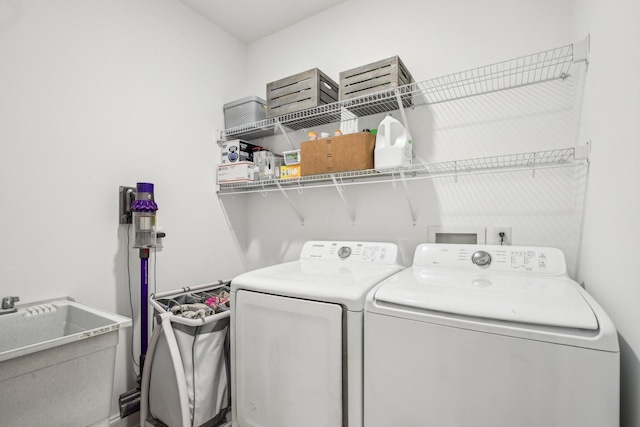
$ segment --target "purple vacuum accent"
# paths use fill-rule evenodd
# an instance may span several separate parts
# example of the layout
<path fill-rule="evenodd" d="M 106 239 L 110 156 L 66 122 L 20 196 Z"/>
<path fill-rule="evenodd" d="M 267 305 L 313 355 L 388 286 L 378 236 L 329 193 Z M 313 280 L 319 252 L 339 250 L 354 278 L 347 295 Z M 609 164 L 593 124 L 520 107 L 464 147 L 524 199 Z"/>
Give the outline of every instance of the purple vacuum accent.
<path fill-rule="evenodd" d="M 158 210 L 158 207 L 154 200 L 133 200 L 131 207 L 132 211 L 137 212 L 154 212 Z"/>
<path fill-rule="evenodd" d="M 154 184 L 149 183 L 140 182 L 136 184 L 136 199 L 132 203 L 131 208 L 133 212 L 154 212 L 158 210 L 158 207 L 154 200 Z"/>
<path fill-rule="evenodd" d="M 136 184 L 136 188 L 137 192 L 140 192 L 149 193 L 153 194 L 154 190 L 154 184 L 150 183 L 148 183 L 140 182 Z"/>
<path fill-rule="evenodd" d="M 148 258 L 141 258 L 141 296 L 144 296 L 141 300 L 141 354 L 146 355 L 148 344 L 148 291 Z"/>

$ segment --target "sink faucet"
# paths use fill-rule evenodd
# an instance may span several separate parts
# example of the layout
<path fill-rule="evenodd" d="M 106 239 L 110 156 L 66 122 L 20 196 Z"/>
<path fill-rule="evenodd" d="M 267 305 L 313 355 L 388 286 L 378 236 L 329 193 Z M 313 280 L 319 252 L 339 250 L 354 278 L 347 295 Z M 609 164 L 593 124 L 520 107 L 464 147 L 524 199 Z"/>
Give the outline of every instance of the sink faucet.
<path fill-rule="evenodd" d="M 19 297 L 3 297 L 2 300 L 1 306 L 3 310 L 10 310 L 14 309 L 14 303 L 20 301 Z"/>

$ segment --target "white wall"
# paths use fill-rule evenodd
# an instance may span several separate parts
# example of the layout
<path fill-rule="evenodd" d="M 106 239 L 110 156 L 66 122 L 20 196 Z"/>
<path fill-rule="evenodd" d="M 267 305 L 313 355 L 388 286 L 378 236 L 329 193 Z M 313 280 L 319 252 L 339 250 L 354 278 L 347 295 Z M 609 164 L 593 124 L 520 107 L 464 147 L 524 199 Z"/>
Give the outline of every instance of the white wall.
<path fill-rule="evenodd" d="M 167 234 L 164 251 L 157 255 L 156 277 L 158 291 L 233 277 L 243 268 L 234 256 L 229 256 L 233 244 L 214 193 L 214 163 L 219 154 L 214 131 L 222 126 L 222 104 L 240 96 L 237 92 L 244 80 L 245 46 L 174 0 L 3 0 L 0 7 L 0 295 L 18 295 L 25 303 L 69 294 L 81 302 L 130 316 L 126 263 L 126 227 L 118 225 L 118 187 L 142 181 L 155 183 L 159 222 Z M 129 358 L 129 333 L 121 334 L 114 396 L 134 386 Z M 139 312 L 139 264 L 137 253 L 130 253 L 134 306 Z"/>
<path fill-rule="evenodd" d="M 637 258 L 637 243 L 640 236 L 640 169 L 637 165 L 640 153 L 640 84 L 638 77 L 640 66 L 640 28 L 636 19 L 640 14 L 640 3 L 636 1 L 617 0 L 608 2 L 594 1 L 575 1 L 574 34 L 591 33 L 591 55 L 585 99 L 582 131 L 584 138 L 593 140 L 593 145 L 580 280 L 611 316 L 619 332 L 622 368 L 621 377 L 621 427 L 640 427 L 640 335 L 638 326 L 640 322 L 640 270 Z"/>
<path fill-rule="evenodd" d="M 637 78 L 640 65 L 639 3 L 621 0 L 610 2 L 586 1 L 455 1 L 395 2 L 392 10 L 387 2 L 350 0 L 324 13 L 249 46 L 249 83 L 246 94 L 264 95 L 264 85 L 268 82 L 317 66 L 336 80 L 340 71 L 396 54 L 401 56 L 417 80 L 425 79 L 576 41 L 591 33 L 591 61 L 584 85 L 585 97 L 580 132 L 566 137 L 576 143 L 593 141 L 582 255 L 575 265 L 580 267 L 578 278 L 610 314 L 619 331 L 622 354 L 622 427 L 640 427 L 640 361 L 640 337 L 637 326 L 640 322 L 637 306 L 640 299 L 640 271 L 637 267 L 634 245 L 640 230 L 638 226 L 640 169 L 635 166 L 640 151 L 639 136 L 640 87 Z M 420 195 L 441 208 L 421 217 L 427 221 L 440 217 L 444 222 L 471 210 L 468 204 L 460 203 L 460 193 L 479 205 L 471 209 L 484 215 L 491 221 L 516 218 L 528 232 L 523 235 L 514 227 L 514 241 L 571 248 L 579 257 L 580 230 L 559 237 L 574 219 L 582 220 L 581 214 L 568 212 L 583 205 L 583 200 L 555 211 L 549 206 L 564 203 L 569 197 L 584 197 L 584 187 L 574 191 L 558 191 L 551 183 L 548 187 L 530 186 L 540 194 L 526 192 L 520 196 L 534 205 L 530 216 L 545 218 L 538 223 L 522 214 L 533 205 L 511 199 L 495 210 L 490 207 L 505 200 L 488 194 L 488 202 L 470 187 L 455 188 L 433 185 Z M 293 226 L 298 239 L 345 236 L 397 241 L 407 247 L 419 237 L 410 236 L 411 231 L 423 231 L 390 220 L 394 210 L 401 206 L 387 188 L 382 192 L 375 189 L 379 203 L 364 202 L 364 192 L 355 192 L 357 205 L 376 212 L 357 212 L 360 218 L 354 226 L 341 219 L 345 215 L 335 194 L 317 192 L 298 197 L 301 206 L 310 206 L 304 214 L 313 217 L 302 226 L 282 201 L 283 209 L 274 209 L 271 215 L 283 215 Z M 264 242 L 247 234 L 243 241 L 251 262 L 260 262 L 256 254 L 261 253 L 271 261 L 295 257 L 295 248 L 285 237 L 279 250 L 264 254 Z M 361 225 L 363 216 L 376 215 L 378 227 Z M 497 177 L 488 185 L 501 190 L 508 182 Z M 252 211 L 268 205 L 264 200 L 252 201 Z M 572 107 L 579 113 L 581 104 L 579 99 Z M 430 121 L 443 110 L 425 116 Z M 318 219 L 313 228 L 310 223 L 319 210 Z M 461 110 L 452 107 L 449 115 L 456 115 Z"/>
<path fill-rule="evenodd" d="M 634 165 L 640 155 L 640 126 L 637 119 L 640 111 L 640 88 L 637 77 L 640 61 L 640 30 L 636 22 L 640 6 L 638 2 L 619 0 L 612 2 L 586 1 L 455 1 L 395 2 L 391 9 L 388 2 L 350 0 L 320 15 L 257 42 L 249 46 L 249 81 L 246 94 L 264 95 L 265 83 L 317 66 L 336 80 L 340 71 L 396 54 L 401 56 L 417 80 L 425 79 L 576 41 L 591 33 L 591 61 L 584 85 L 585 95 L 580 131 L 574 138 L 575 144 L 591 140 L 593 146 L 586 205 L 586 219 L 578 278 L 610 314 L 620 333 L 622 368 L 622 389 L 621 426 L 640 427 L 640 337 L 637 326 L 640 322 L 637 306 L 640 299 L 640 271 L 637 267 L 635 242 L 640 233 L 637 217 L 640 212 L 640 169 Z M 407 234 L 414 230 L 389 220 L 390 213 L 399 206 L 388 192 L 374 193 L 384 204 L 364 204 L 378 219 L 385 218 L 377 228 L 346 224 L 339 217 L 344 215 L 336 196 L 328 192 L 303 196 L 310 205 L 305 214 L 313 216 L 317 210 L 326 220 L 314 229 L 308 221 L 301 227 L 295 215 L 285 209 L 274 210 L 294 225 L 299 240 L 341 235 L 395 240 L 401 243 L 414 240 Z M 527 234 L 523 243 L 568 246 L 563 238 L 543 233 L 550 228 L 561 234 L 572 218 L 568 211 L 582 205 L 583 200 L 554 212 L 546 206 L 585 195 L 583 187 L 575 192 L 557 191 L 550 185 L 539 190 L 547 199 L 539 198 L 532 216 L 544 216 L 543 222 L 522 224 L 527 230 L 540 232 L 535 241 Z M 433 186 L 421 195 L 442 206 L 451 205 L 427 216 L 427 221 L 439 216 L 445 220 L 470 209 L 453 196 L 461 190 Z M 492 220 L 504 218 L 515 203 L 507 203 L 503 209 L 489 210 L 492 203 L 504 200 L 489 200 L 478 209 Z M 251 236 L 243 236 L 251 262 L 264 244 Z M 294 258 L 296 250 L 290 246 L 265 255 L 271 263 L 279 258 Z M 580 243 L 580 230 L 570 233 L 572 250 Z M 463 187 L 467 196 L 475 201 L 483 199 L 469 187 Z M 508 184 L 497 177 L 490 185 L 497 189 Z M 363 206 L 362 193 L 356 193 L 356 205 Z M 530 206 L 525 203 L 518 209 L 517 218 Z M 266 205 L 264 201 L 255 201 L 252 210 Z M 572 107 L 580 113 L 580 100 Z M 522 199 L 536 200 L 540 195 L 531 198 L 528 193 Z M 457 108 L 451 108 L 451 116 L 459 112 Z M 358 212 L 360 219 L 369 212 Z M 519 231 L 514 229 L 514 241 Z"/>
<path fill-rule="evenodd" d="M 565 250 L 573 274 L 578 252 L 584 190 L 584 171 L 577 171 L 575 175 L 558 175 L 554 172 L 537 173 L 535 178 L 526 173 L 455 180 L 445 179 L 410 184 L 411 199 L 418 217 L 414 226 L 401 185 L 348 187 L 346 191 L 356 217 L 353 224 L 334 189 L 290 192 L 289 197 L 305 217 L 303 225 L 282 195 L 274 193 L 222 198 L 227 212 L 260 212 L 263 218 L 274 218 L 268 223 L 253 220 L 237 230 L 239 245 L 249 268 L 294 258 L 304 240 L 316 238 L 388 240 L 400 243 L 404 262 L 409 265 L 416 244 L 426 241 L 429 226 L 509 225 L 513 227 L 513 244 L 558 246 Z M 349 0 L 331 9 L 254 43 L 248 46 L 248 82 L 244 95 L 264 96 L 267 83 L 317 66 L 338 82 L 338 72 L 399 54 L 417 82 L 575 42 L 570 33 L 571 1 L 422 1 L 403 0 L 395 2 Z M 573 91 L 584 76 L 580 74 L 552 89 L 526 89 L 428 107 L 419 107 L 409 113 L 414 145 L 422 160 L 430 162 L 534 151 L 573 146 L 577 142 L 576 105 L 580 103 Z M 272 138 L 259 142 L 279 150 L 286 149 L 282 138 Z M 361 120 L 359 128 L 376 127 L 381 117 Z M 305 131 L 290 135 L 296 144 L 305 138 Z"/>
<path fill-rule="evenodd" d="M 266 83 L 312 68 L 318 67 L 336 81 L 340 72 L 397 54 L 401 57 L 416 80 L 423 80 L 539 51 L 569 43 L 570 1 L 490 0 L 480 2 L 472 0 L 430 0 L 426 1 L 400 0 L 391 3 L 380 0 L 348 0 L 341 4 L 248 46 L 248 82 L 245 95 L 264 95 Z"/>

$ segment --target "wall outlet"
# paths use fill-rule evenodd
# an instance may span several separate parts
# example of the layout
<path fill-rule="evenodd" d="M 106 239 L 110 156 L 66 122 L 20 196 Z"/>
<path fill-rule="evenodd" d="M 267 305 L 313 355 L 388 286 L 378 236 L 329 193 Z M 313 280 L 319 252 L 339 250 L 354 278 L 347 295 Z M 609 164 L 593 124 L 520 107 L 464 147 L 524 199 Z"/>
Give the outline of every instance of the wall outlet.
<path fill-rule="evenodd" d="M 486 226 L 486 244 L 491 245 L 512 245 L 512 226 Z M 504 232 L 504 236 L 499 235 Z"/>

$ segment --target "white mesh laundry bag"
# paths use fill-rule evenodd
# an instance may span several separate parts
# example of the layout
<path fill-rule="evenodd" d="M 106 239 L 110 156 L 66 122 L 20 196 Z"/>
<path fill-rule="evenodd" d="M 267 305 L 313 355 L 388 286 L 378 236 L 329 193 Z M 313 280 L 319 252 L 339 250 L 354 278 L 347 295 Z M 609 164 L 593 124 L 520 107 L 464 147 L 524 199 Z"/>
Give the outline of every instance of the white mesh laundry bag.
<path fill-rule="evenodd" d="M 171 427 L 211 427 L 220 425 L 230 411 L 229 311 L 223 307 L 223 312 L 192 319 L 182 317 L 168 311 L 160 313 L 155 317 L 161 321 L 154 331 L 144 368 L 144 376 L 148 377 L 148 409 L 144 415 Z M 193 302 L 193 294 L 188 294 L 170 300 L 185 306 Z"/>

